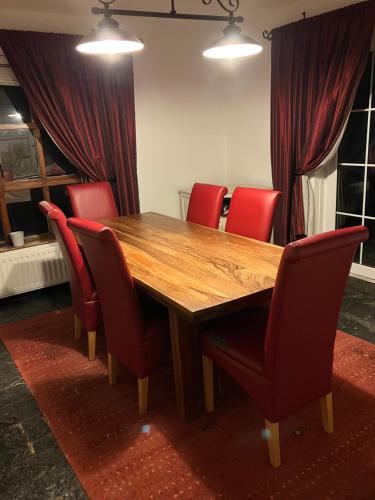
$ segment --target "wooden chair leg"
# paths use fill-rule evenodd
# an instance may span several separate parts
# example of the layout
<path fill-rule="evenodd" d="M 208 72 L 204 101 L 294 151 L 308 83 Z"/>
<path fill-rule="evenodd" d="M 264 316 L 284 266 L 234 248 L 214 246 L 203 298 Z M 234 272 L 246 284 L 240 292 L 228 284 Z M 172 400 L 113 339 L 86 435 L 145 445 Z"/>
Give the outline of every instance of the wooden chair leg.
<path fill-rule="evenodd" d="M 148 407 L 148 387 L 149 377 L 145 377 L 143 378 L 138 378 L 138 389 L 139 407 L 139 411 L 140 415 L 144 415 L 147 411 Z"/>
<path fill-rule="evenodd" d="M 117 360 L 114 356 L 109 353 L 108 354 L 108 369 L 109 381 L 109 385 L 115 385 L 117 381 Z"/>
<path fill-rule="evenodd" d="M 203 355 L 202 354 L 203 377 L 204 385 L 205 403 L 206 411 L 211 413 L 214 409 L 214 395 L 213 372 L 213 363 L 211 359 Z"/>
<path fill-rule="evenodd" d="M 269 456 L 270 462 L 273 467 L 279 467 L 281 463 L 280 451 L 279 432 L 279 422 L 273 423 L 265 420 L 265 425 L 267 432 L 267 436 Z"/>
<path fill-rule="evenodd" d="M 75 313 L 74 315 L 74 321 L 75 335 L 75 339 L 77 340 L 81 338 L 82 325 L 80 320 L 78 316 Z"/>
<path fill-rule="evenodd" d="M 95 360 L 96 342 L 96 331 L 94 330 L 92 331 L 88 331 L 88 357 L 90 361 L 91 361 Z"/>
<path fill-rule="evenodd" d="M 328 433 L 333 433 L 334 428 L 333 421 L 333 410 L 332 397 L 332 393 L 328 393 L 325 397 L 321 398 L 320 402 L 321 408 L 321 414 L 323 426 L 323 429 Z"/>

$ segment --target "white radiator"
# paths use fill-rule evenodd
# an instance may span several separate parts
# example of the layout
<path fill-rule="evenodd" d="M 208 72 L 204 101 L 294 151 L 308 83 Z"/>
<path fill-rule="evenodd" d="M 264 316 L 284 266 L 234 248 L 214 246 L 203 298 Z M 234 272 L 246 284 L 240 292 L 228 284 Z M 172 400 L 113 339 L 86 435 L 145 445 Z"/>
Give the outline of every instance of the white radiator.
<path fill-rule="evenodd" d="M 177 193 L 179 194 L 180 206 L 180 216 L 182 220 L 186 220 L 188 208 L 190 197 L 190 191 L 185 191 L 181 190 Z"/>
<path fill-rule="evenodd" d="M 50 286 L 68 281 L 68 275 L 58 243 L 54 242 L 30 247 L 17 249 L 7 252 L 0 253 L 0 298 L 18 294 Z"/>

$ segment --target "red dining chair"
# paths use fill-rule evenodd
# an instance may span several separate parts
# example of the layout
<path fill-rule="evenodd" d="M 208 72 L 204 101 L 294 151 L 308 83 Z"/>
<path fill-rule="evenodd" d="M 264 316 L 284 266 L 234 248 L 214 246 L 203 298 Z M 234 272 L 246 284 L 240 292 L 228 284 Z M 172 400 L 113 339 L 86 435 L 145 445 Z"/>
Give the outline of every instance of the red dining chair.
<path fill-rule="evenodd" d="M 97 288 L 102 310 L 108 352 L 109 380 L 110 386 L 116 382 L 117 360 L 123 364 L 138 377 L 139 410 L 141 415 L 147 412 L 148 398 L 148 384 L 150 372 L 166 352 L 168 347 L 169 331 L 169 323 L 167 310 L 155 303 L 153 307 L 144 307 L 140 301 L 135 286 L 120 245 L 115 234 L 112 230 L 101 224 L 91 221 L 72 218 L 68 220 L 68 225 L 78 237 L 90 265 Z"/>
<path fill-rule="evenodd" d="M 228 372 L 251 397 L 265 419 L 265 435 L 268 440 L 270 463 L 277 468 L 280 464 L 279 421 L 316 400 L 320 399 L 323 427 L 326 432 L 333 433 L 332 386 L 333 353 L 338 317 L 345 287 L 354 255 L 359 244 L 368 239 L 368 231 L 363 225 L 324 233 L 291 243 L 284 248 L 269 310 L 248 311 L 236 317 L 227 318 L 214 325 L 201 337 L 206 409 L 210 412 L 214 407 L 213 384 L 213 361 Z"/>
<path fill-rule="evenodd" d="M 278 202 L 281 196 L 281 192 L 272 190 L 252 188 L 237 187 L 234 191 L 231 200 L 225 229 L 227 232 L 267 242 L 270 240 L 272 230 L 274 213 Z"/>
<path fill-rule="evenodd" d="M 49 224 L 61 250 L 68 271 L 72 298 L 75 326 L 75 339 L 81 338 L 82 325 L 88 334 L 88 356 L 90 361 L 95 360 L 96 340 L 96 332 L 101 320 L 100 304 L 89 273 L 76 240 L 72 232 L 67 226 L 67 220 L 63 212 L 53 203 L 46 201 L 40 201 L 39 206 L 42 213 L 47 217 Z"/>
<path fill-rule="evenodd" d="M 68 185 L 67 189 L 74 217 L 90 219 L 104 219 L 118 217 L 118 212 L 110 184 L 106 181 L 100 182 L 91 182 L 79 184 Z"/>
<path fill-rule="evenodd" d="M 228 191 L 226 187 L 200 183 L 195 183 L 191 192 L 186 220 L 189 222 L 206 226 L 211 228 L 218 229 L 224 196 Z"/>

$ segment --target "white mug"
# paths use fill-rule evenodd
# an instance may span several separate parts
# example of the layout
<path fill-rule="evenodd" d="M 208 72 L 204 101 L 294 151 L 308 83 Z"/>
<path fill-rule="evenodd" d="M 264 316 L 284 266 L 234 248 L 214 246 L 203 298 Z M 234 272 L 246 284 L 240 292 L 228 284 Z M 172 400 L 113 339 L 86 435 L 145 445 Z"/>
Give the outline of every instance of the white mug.
<path fill-rule="evenodd" d="M 12 245 L 15 247 L 23 246 L 24 244 L 24 232 L 22 231 L 17 231 L 9 233 Z"/>

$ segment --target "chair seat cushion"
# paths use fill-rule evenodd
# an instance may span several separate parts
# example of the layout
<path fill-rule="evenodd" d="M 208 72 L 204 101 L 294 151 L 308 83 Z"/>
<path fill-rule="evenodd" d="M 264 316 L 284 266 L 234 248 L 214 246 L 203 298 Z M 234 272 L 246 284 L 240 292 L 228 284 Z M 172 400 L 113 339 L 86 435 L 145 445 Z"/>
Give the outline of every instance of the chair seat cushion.
<path fill-rule="evenodd" d="M 259 373 L 263 375 L 264 357 L 264 343 L 268 317 L 268 310 L 265 309 L 247 310 L 240 314 L 228 316 L 217 322 L 210 324 L 207 331 L 203 334 L 201 338 L 203 353 L 215 361 L 217 356 L 231 358 L 231 360 Z"/>

